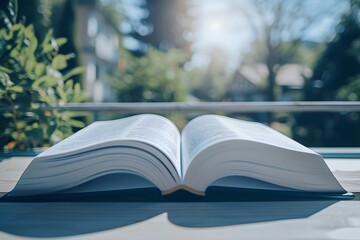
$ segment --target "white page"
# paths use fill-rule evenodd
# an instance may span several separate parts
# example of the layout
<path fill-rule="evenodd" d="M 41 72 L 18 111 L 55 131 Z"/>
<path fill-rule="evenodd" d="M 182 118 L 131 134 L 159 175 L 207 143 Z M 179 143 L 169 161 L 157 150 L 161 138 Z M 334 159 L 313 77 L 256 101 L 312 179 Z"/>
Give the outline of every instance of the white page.
<path fill-rule="evenodd" d="M 239 139 L 242 139 L 272 145 L 301 152 L 316 153 L 295 141 L 276 131 L 262 124 L 253 122 L 244 121 L 223 117 L 219 120 L 236 134 L 237 134 Z"/>
<path fill-rule="evenodd" d="M 143 114 L 117 120 L 96 122 L 90 125 L 85 129 L 78 132 L 46 151 L 43 155 L 50 155 L 58 153 L 62 153 L 93 146 L 94 145 L 120 140 L 131 140 L 144 142 L 156 147 L 170 159 L 180 176 L 180 133 L 174 124 L 169 120 L 161 116 L 149 114 Z"/>
<path fill-rule="evenodd" d="M 115 141 L 122 140 L 131 140 L 144 142 L 156 147 L 168 157 L 180 175 L 180 133 L 174 124 L 166 118 L 156 115 L 148 114 L 144 114 L 122 119 L 107 121 L 101 121 L 93 123 L 50 148 L 38 156 L 37 158 L 44 158 L 62 155 L 66 155 L 69 153 L 76 153 L 81 151 L 86 148 L 90 148 L 95 145 L 104 144 Z"/>
<path fill-rule="evenodd" d="M 46 158 L 49 156 L 53 157 L 61 155 L 68 155 L 68 153 L 81 152 L 85 148 L 89 148 L 95 145 L 97 145 L 118 140 L 123 140 L 127 133 L 138 120 L 140 116 L 131 117 L 117 120 L 105 121 L 101 121 L 95 122 L 91 124 L 67 138 L 48 149 L 36 157 L 37 159 L 42 158 Z"/>
<path fill-rule="evenodd" d="M 236 133 L 225 125 L 223 123 L 220 116 L 210 115 L 205 115 L 196 118 L 188 123 L 184 129 L 182 133 L 182 158 L 183 178 L 187 169 L 195 155 L 210 145 L 214 143 L 228 139 L 233 139 L 238 137 L 237 133 Z"/>
<path fill-rule="evenodd" d="M 192 160 L 197 154 L 211 145 L 222 141 L 234 139 L 241 139 L 250 141 L 259 142 L 280 147 L 303 152 L 314 153 L 313 151 L 296 142 L 274 130 L 259 123 L 244 121 L 216 115 L 205 115 L 196 118 L 188 123 L 182 134 L 182 141 L 183 171 L 185 172 Z"/>
<path fill-rule="evenodd" d="M 180 135 L 175 125 L 170 121 L 160 116 L 147 114 L 117 120 L 96 122 L 83 129 L 44 152 L 33 160 L 33 162 L 25 172 L 16 189 L 21 194 L 25 191 L 35 192 L 35 188 L 40 193 L 51 191 L 55 189 L 61 190 L 82 183 L 87 179 L 91 179 L 95 176 L 101 176 L 105 173 L 111 173 L 113 167 L 124 165 L 124 169 L 130 169 L 134 173 L 139 172 L 139 175 L 150 180 L 154 183 L 162 190 L 167 190 L 180 182 Z M 141 158 L 146 158 L 150 161 L 141 161 Z M 122 157 L 122 153 L 127 154 L 127 157 Z M 141 149 L 145 149 L 143 157 Z M 131 162 L 130 154 L 134 155 Z M 96 154 L 100 152 L 103 153 L 98 156 Z M 121 146 L 125 148 L 121 152 Z M 148 158 L 146 154 L 151 154 Z M 120 171 L 117 168 L 115 172 Z"/>
<path fill-rule="evenodd" d="M 343 192 L 345 191 L 339 184 L 327 167 L 323 160 L 318 154 L 274 130 L 262 124 L 238 120 L 216 115 L 205 115 L 197 118 L 191 121 L 183 132 L 183 139 L 182 152 L 184 157 L 183 166 L 185 174 L 184 184 L 199 191 L 205 191 L 206 187 L 214 181 L 222 177 L 236 175 L 254 178 L 274 184 L 292 188 L 313 191 Z"/>
<path fill-rule="evenodd" d="M 136 140 L 149 143 L 155 146 L 167 155 L 167 156 L 172 162 L 180 177 L 181 175 L 180 145 L 180 134 L 176 126 L 169 120 L 161 116 L 155 115 L 145 114 L 147 115 L 141 115 L 141 118 L 133 126 L 128 132 L 125 136 L 126 139 L 132 140 Z"/>

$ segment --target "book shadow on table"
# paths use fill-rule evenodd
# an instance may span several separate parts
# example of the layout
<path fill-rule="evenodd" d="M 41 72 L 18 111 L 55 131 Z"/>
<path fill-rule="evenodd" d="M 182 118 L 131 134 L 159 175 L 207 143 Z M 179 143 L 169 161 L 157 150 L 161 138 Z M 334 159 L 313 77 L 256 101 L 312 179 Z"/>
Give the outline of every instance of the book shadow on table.
<path fill-rule="evenodd" d="M 315 200 L 299 201 L 295 200 L 285 201 L 266 201 L 246 199 L 242 201 L 176 201 L 153 201 L 141 202 L 93 201 L 51 202 L 33 201 L 26 202 L 22 201 L 18 202 L 0 202 L 0 231 L 21 236 L 34 237 L 56 237 L 71 236 L 108 230 L 131 225 L 145 221 L 166 212 L 170 222 L 179 226 L 196 228 L 207 227 L 214 227 L 292 219 L 306 218 L 324 209 L 337 202 L 336 200 Z M 142 201 L 151 196 L 150 189 L 142 192 Z M 154 190 L 154 195 L 160 194 Z M 171 196 L 178 199 L 178 196 Z M 112 193 L 112 201 L 114 196 Z"/>
<path fill-rule="evenodd" d="M 196 228 L 205 227 L 215 227 L 290 219 L 306 218 L 328 207 L 338 201 L 337 196 L 313 195 L 297 192 L 236 189 L 221 187 L 209 187 L 205 196 L 197 196 L 183 190 L 178 191 L 168 196 L 162 196 L 160 191 L 156 188 L 149 188 L 115 191 L 105 191 L 93 193 L 79 193 L 59 192 L 41 196 L 13 197 L 9 194 L 0 199 L 0 231 L 22 236 L 35 237 L 54 237 L 71 236 L 108 230 L 131 225 L 145 221 L 166 212 L 170 222 L 179 226 Z M 88 185 L 77 186 L 74 192 L 87 189 Z"/>

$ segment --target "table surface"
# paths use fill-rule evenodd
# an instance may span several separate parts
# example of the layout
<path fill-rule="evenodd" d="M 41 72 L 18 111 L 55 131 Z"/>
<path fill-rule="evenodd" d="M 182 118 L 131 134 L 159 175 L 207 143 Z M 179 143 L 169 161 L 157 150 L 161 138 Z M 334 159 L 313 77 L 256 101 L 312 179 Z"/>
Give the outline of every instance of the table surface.
<path fill-rule="evenodd" d="M 49 238 L 76 239 L 204 239 L 360 239 L 360 203 L 359 199 L 360 187 L 360 159 L 327 159 L 326 163 L 345 189 L 355 193 L 357 199 L 349 201 L 293 201 L 217 202 L 186 202 L 182 203 L 168 202 L 42 202 L 30 203 L 0 202 L 0 239 L 29 239 L 38 238 L 45 239 Z M 21 175 L 32 159 L 27 157 L 13 157 L 0 161 L 0 196 L 12 189 Z"/>

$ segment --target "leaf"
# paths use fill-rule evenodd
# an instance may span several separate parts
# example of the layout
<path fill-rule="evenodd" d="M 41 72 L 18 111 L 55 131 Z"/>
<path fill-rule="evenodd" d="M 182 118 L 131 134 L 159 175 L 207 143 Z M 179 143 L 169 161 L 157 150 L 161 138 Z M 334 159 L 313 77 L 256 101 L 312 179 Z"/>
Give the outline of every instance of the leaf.
<path fill-rule="evenodd" d="M 23 92 L 23 87 L 19 86 L 13 86 L 8 89 L 14 92 L 21 93 Z"/>
<path fill-rule="evenodd" d="M 38 44 L 38 42 L 35 36 L 33 34 L 31 38 L 29 38 L 30 45 L 29 43 L 29 54 L 34 54 L 37 48 Z"/>
<path fill-rule="evenodd" d="M 73 80 L 69 79 L 71 80 L 66 81 L 65 85 L 65 89 L 66 91 L 73 88 Z"/>
<path fill-rule="evenodd" d="M 76 75 L 83 73 L 85 69 L 84 67 L 77 67 L 73 69 L 67 73 L 63 76 L 63 79 L 66 80 Z"/>
<path fill-rule="evenodd" d="M 56 42 L 59 47 L 60 47 L 66 43 L 67 43 L 68 39 L 67 41 L 67 38 L 59 38 L 55 39 Z"/>
<path fill-rule="evenodd" d="M 3 117 L 8 118 L 13 118 L 13 114 L 9 112 L 5 112 L 3 115 Z"/>
<path fill-rule="evenodd" d="M 45 81 L 43 86 L 46 88 L 49 87 L 53 87 L 57 85 L 58 85 L 58 79 L 56 77 L 48 76 L 47 81 Z"/>
<path fill-rule="evenodd" d="M 61 70 L 67 67 L 67 57 L 64 55 L 60 54 L 55 56 L 52 62 L 52 67 L 56 70 Z"/>
<path fill-rule="evenodd" d="M 43 48 L 42 52 L 45 54 L 53 50 L 54 50 L 51 44 L 50 45 L 50 40 L 53 34 L 53 30 L 51 29 L 50 29 L 45 36 L 42 43 L 41 44 L 42 50 Z"/>
<path fill-rule="evenodd" d="M 35 59 L 29 58 L 28 57 L 25 64 L 25 68 L 28 74 L 32 73 L 33 72 L 35 67 L 37 63 Z"/>
<path fill-rule="evenodd" d="M 16 49 L 12 49 L 11 53 L 10 51 L 10 55 L 13 59 L 17 59 L 20 63 L 23 62 L 18 59 L 20 54 L 18 50 Z"/>
<path fill-rule="evenodd" d="M 59 86 L 56 88 L 56 90 L 57 92 L 63 102 L 65 103 L 67 102 L 67 98 L 63 88 Z"/>
<path fill-rule="evenodd" d="M 37 89 L 41 87 L 42 88 L 53 87 L 57 85 L 58 85 L 58 79 L 52 76 L 46 75 L 45 75 L 41 77 L 36 79 L 35 80 L 32 85 L 33 90 L 34 89 Z M 48 92 L 47 94 L 49 94 Z"/>
<path fill-rule="evenodd" d="M 74 93 L 72 97 L 71 102 L 81 102 L 85 100 L 86 100 L 86 96 L 81 90 L 80 84 L 78 83 L 77 82 L 74 86 Z"/>
<path fill-rule="evenodd" d="M 11 72 L 13 71 L 5 67 L 1 66 L 0 67 L 0 73 L 1 71 L 6 73 L 9 74 L 13 73 Z"/>
<path fill-rule="evenodd" d="M 73 127 L 81 128 L 85 127 L 85 123 L 81 121 L 73 119 L 69 119 L 71 120 L 68 120 L 69 125 Z"/>
<path fill-rule="evenodd" d="M 50 77 L 46 75 L 44 76 L 43 76 L 39 78 L 38 78 L 33 82 L 32 87 L 32 88 L 36 88 L 35 89 L 40 87 L 40 85 L 50 78 Z"/>
<path fill-rule="evenodd" d="M 38 103 L 31 103 L 31 108 L 35 110 L 39 109 L 40 108 L 40 104 Z"/>
<path fill-rule="evenodd" d="M 46 67 L 47 66 L 43 63 L 39 63 L 35 66 L 35 70 L 34 72 L 36 76 L 42 76 L 40 75 L 44 74 Z"/>
<path fill-rule="evenodd" d="M 25 35 L 28 40 L 28 54 L 33 56 L 38 46 L 38 41 L 36 37 L 35 37 L 33 25 L 29 25 L 25 30 Z"/>
<path fill-rule="evenodd" d="M 11 135 L 12 138 L 17 141 L 21 141 L 26 138 L 26 135 L 22 132 L 13 132 Z"/>
<path fill-rule="evenodd" d="M 45 54 L 50 52 L 54 50 L 54 49 L 51 44 L 44 44 L 42 48 L 43 48 L 43 49 L 42 53 Z"/>
<path fill-rule="evenodd" d="M 81 90 L 80 83 L 76 83 L 74 87 L 74 91 L 75 95 L 80 95 L 81 94 Z"/>

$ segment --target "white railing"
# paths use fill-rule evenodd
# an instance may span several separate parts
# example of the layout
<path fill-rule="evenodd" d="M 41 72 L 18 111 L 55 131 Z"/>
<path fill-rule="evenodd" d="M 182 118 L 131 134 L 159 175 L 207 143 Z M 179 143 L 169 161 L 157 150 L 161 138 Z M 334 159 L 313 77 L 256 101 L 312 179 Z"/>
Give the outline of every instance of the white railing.
<path fill-rule="evenodd" d="M 58 109 L 56 110 L 79 111 L 102 112 L 133 113 L 152 113 L 175 112 L 215 113 L 242 113 L 265 112 L 360 112 L 360 101 L 300 101 L 296 102 L 134 102 L 130 103 L 120 102 L 97 102 L 75 103 L 70 103 L 63 105 L 42 106 L 43 111 L 44 110 Z M 8 111 L 12 108 L 6 107 L 0 107 L 0 112 Z M 16 107 L 21 109 L 21 106 Z"/>
<path fill-rule="evenodd" d="M 315 102 L 305 101 L 299 102 L 173 102 L 141 103 L 108 102 L 94 103 L 95 102 L 79 103 L 71 103 L 61 106 L 48 106 L 44 107 L 44 110 L 53 109 L 61 110 L 80 111 L 103 112 L 132 113 L 151 113 L 174 112 L 185 112 L 208 113 L 220 112 L 225 113 L 240 113 L 263 112 L 360 112 L 360 101 L 319 101 Z"/>

